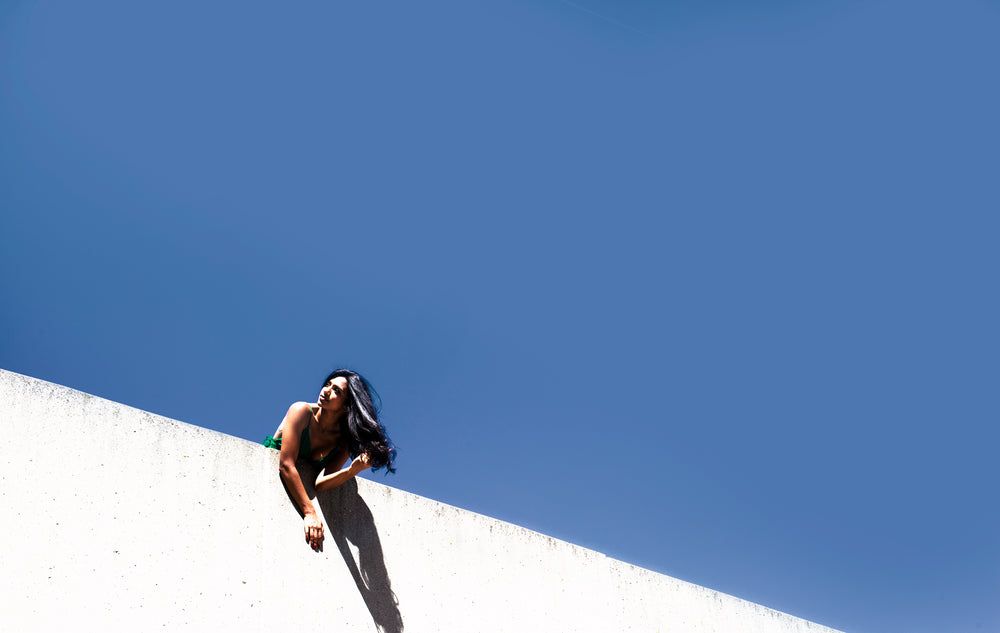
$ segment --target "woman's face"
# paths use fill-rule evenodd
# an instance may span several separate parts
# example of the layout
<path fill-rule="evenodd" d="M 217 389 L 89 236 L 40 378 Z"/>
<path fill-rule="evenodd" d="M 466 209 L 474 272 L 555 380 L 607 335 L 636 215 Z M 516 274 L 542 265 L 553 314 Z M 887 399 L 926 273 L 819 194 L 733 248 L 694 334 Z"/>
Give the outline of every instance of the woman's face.
<path fill-rule="evenodd" d="M 322 389 L 317 404 L 322 408 L 331 411 L 335 413 L 339 413 L 346 409 L 347 399 L 347 379 L 339 376 L 331 379 Z"/>

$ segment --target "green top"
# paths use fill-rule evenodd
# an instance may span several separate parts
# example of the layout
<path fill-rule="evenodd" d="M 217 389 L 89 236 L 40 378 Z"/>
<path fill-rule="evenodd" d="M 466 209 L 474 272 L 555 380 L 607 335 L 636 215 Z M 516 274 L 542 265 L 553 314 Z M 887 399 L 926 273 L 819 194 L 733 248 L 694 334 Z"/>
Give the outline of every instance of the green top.
<path fill-rule="evenodd" d="M 336 451 L 335 449 L 330 451 L 326 456 L 319 460 L 315 460 L 311 459 L 311 444 L 308 425 L 306 425 L 300 437 L 299 453 L 298 457 L 307 461 L 316 466 L 325 466 Z M 266 447 L 276 449 L 280 451 L 281 448 L 282 438 L 278 438 L 268 435 L 262 444 Z"/>

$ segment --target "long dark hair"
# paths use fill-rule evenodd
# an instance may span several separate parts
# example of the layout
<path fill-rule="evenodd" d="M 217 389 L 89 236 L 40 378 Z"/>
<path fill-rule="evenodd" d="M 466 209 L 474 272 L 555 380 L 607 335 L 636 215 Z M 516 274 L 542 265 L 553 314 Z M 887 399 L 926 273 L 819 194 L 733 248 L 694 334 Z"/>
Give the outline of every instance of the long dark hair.
<path fill-rule="evenodd" d="M 396 456 L 396 450 L 389 439 L 384 427 L 378 420 L 378 408 L 372 399 L 378 400 L 378 395 L 367 380 L 356 372 L 345 369 L 338 369 L 329 374 L 321 388 L 325 387 L 333 378 L 342 377 L 347 381 L 347 394 L 346 411 L 340 420 L 342 436 L 348 442 L 348 449 L 352 459 L 362 454 L 366 454 L 370 457 L 373 471 L 386 467 L 387 472 L 395 473 L 393 462 Z"/>

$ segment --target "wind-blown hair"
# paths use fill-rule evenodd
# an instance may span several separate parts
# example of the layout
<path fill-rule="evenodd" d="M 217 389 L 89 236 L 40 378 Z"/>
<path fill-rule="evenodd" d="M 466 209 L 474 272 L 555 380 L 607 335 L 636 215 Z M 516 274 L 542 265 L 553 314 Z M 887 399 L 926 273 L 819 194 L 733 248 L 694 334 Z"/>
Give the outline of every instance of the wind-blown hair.
<path fill-rule="evenodd" d="M 339 369 L 332 372 L 325 380 L 322 387 L 326 386 L 333 378 L 342 377 L 347 381 L 347 394 L 346 411 L 340 420 L 342 437 L 346 439 L 350 455 L 352 459 L 364 453 L 370 457 L 373 472 L 384 466 L 388 472 L 395 473 L 393 462 L 397 453 L 388 437 L 384 427 L 378 420 L 378 409 L 373 400 L 373 395 L 378 400 L 378 396 L 367 380 L 357 373 L 346 369 Z"/>

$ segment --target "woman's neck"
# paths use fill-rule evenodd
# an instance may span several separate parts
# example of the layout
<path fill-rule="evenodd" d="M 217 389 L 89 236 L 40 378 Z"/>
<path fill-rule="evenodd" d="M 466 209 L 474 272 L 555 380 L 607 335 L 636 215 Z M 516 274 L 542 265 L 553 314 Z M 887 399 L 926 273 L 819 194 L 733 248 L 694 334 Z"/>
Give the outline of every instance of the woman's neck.
<path fill-rule="evenodd" d="M 317 426 L 324 430 L 333 430 L 337 425 L 339 416 L 336 414 L 324 408 L 320 407 L 316 417 Z"/>

